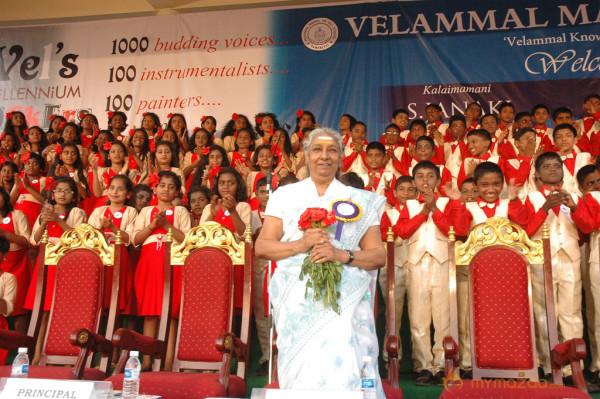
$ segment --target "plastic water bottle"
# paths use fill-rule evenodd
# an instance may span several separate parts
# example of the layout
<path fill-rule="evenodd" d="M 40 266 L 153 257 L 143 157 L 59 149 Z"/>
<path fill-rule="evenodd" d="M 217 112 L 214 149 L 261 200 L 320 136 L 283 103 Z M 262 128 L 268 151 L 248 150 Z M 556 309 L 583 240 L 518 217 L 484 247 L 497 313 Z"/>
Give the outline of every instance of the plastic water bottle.
<path fill-rule="evenodd" d="M 130 351 L 130 357 L 126 364 L 122 392 L 122 399 L 135 399 L 138 397 L 139 389 L 139 382 L 140 378 L 141 364 L 139 360 L 139 351 Z"/>
<path fill-rule="evenodd" d="M 27 378 L 28 376 L 29 360 L 27 350 L 27 348 L 22 347 L 18 349 L 18 354 L 15 358 L 12 364 L 11 374 L 11 378 Z"/>
<path fill-rule="evenodd" d="M 363 364 L 360 372 L 361 384 L 361 390 L 363 393 L 363 399 L 376 399 L 376 379 L 374 367 L 372 366 L 371 361 L 372 360 L 370 356 L 362 356 Z"/>

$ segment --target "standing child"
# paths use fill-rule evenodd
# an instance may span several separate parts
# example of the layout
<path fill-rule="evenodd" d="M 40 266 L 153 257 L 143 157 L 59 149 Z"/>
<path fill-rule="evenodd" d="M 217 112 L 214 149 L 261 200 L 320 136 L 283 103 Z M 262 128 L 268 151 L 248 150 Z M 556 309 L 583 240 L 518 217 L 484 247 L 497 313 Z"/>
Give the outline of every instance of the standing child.
<path fill-rule="evenodd" d="M 400 142 L 401 129 L 397 125 L 392 123 L 386 127 L 385 131 L 380 141 L 385 146 L 387 162 L 384 171 L 393 173 L 397 178 L 402 174 L 403 164 L 409 162 L 404 158 L 410 158 L 407 149 L 401 144 L 405 141 Z"/>
<path fill-rule="evenodd" d="M 461 223 L 456 226 L 456 233 L 460 236 L 466 236 L 473 227 L 484 222 L 489 218 L 496 217 L 508 218 L 509 199 L 499 199 L 504 187 L 504 176 L 501 168 L 494 162 L 484 162 L 475 167 L 474 176 L 478 198 L 472 202 L 466 202 L 463 206 L 464 215 L 461 219 Z M 471 352 L 469 310 L 469 287 L 468 276 L 465 269 L 458 268 L 457 273 L 457 294 L 459 331 L 460 367 L 463 372 L 469 372 L 471 368 Z"/>
<path fill-rule="evenodd" d="M 401 108 L 397 109 L 393 112 L 391 121 L 398 127 L 400 131 L 399 140 L 399 145 L 405 146 L 405 142 L 408 138 L 410 131 L 407 129 L 409 124 L 409 112 L 405 109 Z"/>
<path fill-rule="evenodd" d="M 239 168 L 240 166 L 252 169 L 252 164 L 251 160 L 253 152 L 255 149 L 253 137 L 253 133 L 249 129 L 243 128 L 236 132 L 235 150 L 232 152 L 228 152 L 229 163 L 234 167 Z"/>
<path fill-rule="evenodd" d="M 212 116 L 208 115 L 208 116 L 205 115 L 201 117 L 201 128 L 205 129 L 209 134 L 211 141 L 213 140 L 217 125 L 216 117 Z"/>
<path fill-rule="evenodd" d="M 202 156 L 202 151 L 206 148 L 212 146 L 213 143 L 211 134 L 205 128 L 200 128 L 195 130 L 190 140 L 189 146 L 189 150 L 185 155 L 182 163 L 182 167 L 184 175 L 188 180 L 200 163 Z"/>
<path fill-rule="evenodd" d="M 482 162 L 487 161 L 498 163 L 503 171 L 505 164 L 505 159 L 497 156 L 493 156 L 490 150 L 492 143 L 492 138 L 486 130 L 482 129 L 477 129 L 467 133 L 467 140 L 471 156 L 463 160 L 459 173 L 457 181 L 459 188 L 467 177 L 472 177 L 476 166 Z"/>
<path fill-rule="evenodd" d="M 94 140 L 95 134 L 99 129 L 98 120 L 96 116 L 90 113 L 84 113 L 80 121 L 79 128 L 81 135 L 81 144 L 84 148 L 88 148 L 92 144 Z"/>
<path fill-rule="evenodd" d="M 8 330 L 9 326 L 6 317 L 11 315 L 13 309 L 16 293 L 17 295 L 17 279 L 11 273 L 0 271 L 0 329 Z M 8 255 L 10 244 L 6 238 L 0 236 L 0 263 L 2 267 L 4 271 L 3 259 Z M 5 349 L 0 349 L 0 364 L 4 365 L 6 363 L 9 351 Z"/>
<path fill-rule="evenodd" d="M 548 128 L 546 123 L 550 118 L 550 110 L 546 105 L 542 104 L 536 104 L 532 109 L 533 127 L 536 133 L 536 149 L 542 146 L 545 148 L 541 152 L 554 150 L 552 143 L 552 128 Z"/>
<path fill-rule="evenodd" d="M 515 147 L 519 150 L 516 158 L 510 159 L 505 163 L 506 180 L 512 184 L 521 187 L 519 196 L 523 201 L 529 192 L 537 191 L 535 180 L 534 166 L 535 160 L 540 154 L 544 152 L 545 145 L 536 146 L 536 134 L 534 130 L 526 127 L 515 131 L 513 135 Z"/>
<path fill-rule="evenodd" d="M 464 114 L 465 118 L 465 125 L 466 123 L 467 132 L 480 128 L 479 121 L 483 114 L 481 105 L 477 102 L 472 102 L 468 104 Z"/>
<path fill-rule="evenodd" d="M 407 285 L 406 279 L 407 269 L 406 264 L 408 256 L 408 243 L 396 234 L 394 234 L 394 261 L 395 271 L 394 275 L 395 287 L 394 295 L 395 301 L 395 309 L 396 331 L 399 334 L 401 327 L 402 316 Z M 397 204 L 392 208 L 386 211 L 383 215 L 380 226 L 382 241 L 386 242 L 389 228 L 396 225 L 400 215 L 404 208 L 407 201 L 416 199 L 417 195 L 414 180 L 411 176 L 401 176 L 396 181 L 394 190 L 394 194 L 397 200 Z M 387 293 L 388 289 L 387 276 L 387 267 L 380 268 L 379 281 L 383 293 Z M 388 354 L 384 348 L 383 355 L 384 361 L 387 362 Z M 402 353 L 401 345 L 398 349 L 399 359 L 401 359 Z M 387 295 L 383 295 L 384 301 L 387 306 Z M 385 342 L 387 342 L 388 337 L 386 332 Z"/>
<path fill-rule="evenodd" d="M 131 242 L 129 232 L 133 226 L 137 213 L 134 207 L 130 206 L 133 202 L 133 182 L 125 175 L 116 175 L 111 178 L 108 186 L 107 205 L 97 207 L 90 216 L 88 223 L 105 234 L 109 244 L 114 244 L 116 236 L 120 232 L 124 245 L 121 253 L 120 286 L 119 306 L 122 315 L 135 315 L 136 307 L 133 291 L 133 273 L 127 247 Z M 105 276 L 105 294 L 104 307 L 110 306 L 112 281 L 112 268 L 111 267 Z"/>
<path fill-rule="evenodd" d="M 142 245 L 142 250 L 135 274 L 135 282 L 134 287 L 137 298 L 137 315 L 145 317 L 143 331 L 144 335 L 152 337 L 156 336 L 158 321 L 162 309 L 164 277 L 164 243 L 168 230 L 172 230 L 173 237 L 176 242 L 182 242 L 191 227 L 190 213 L 182 206 L 172 206 L 172 202 L 181 191 L 182 184 L 179 178 L 173 171 L 163 170 L 158 173 L 159 182 L 156 188 L 157 205 L 143 208 L 135 220 L 134 227 L 131 233 L 133 244 L 137 246 Z M 182 266 L 173 266 L 172 318 L 169 333 L 169 343 L 165 365 L 165 369 L 171 369 L 173 359 L 176 324 L 175 318 L 179 315 L 181 296 Z M 142 370 L 150 369 L 151 360 L 150 356 L 144 356 Z"/>
<path fill-rule="evenodd" d="M 452 140 L 447 134 L 448 124 L 442 123 L 442 118 L 443 112 L 441 106 L 437 104 L 432 103 L 427 105 L 426 105 L 425 109 L 427 121 L 427 132 L 430 137 L 435 137 L 438 133 L 447 138 L 447 140 Z"/>
<path fill-rule="evenodd" d="M 73 143 L 66 143 L 62 145 L 57 145 L 56 150 L 57 156 L 49 170 L 48 175 L 50 177 L 65 176 L 74 180 L 77 187 L 78 202 L 85 199 L 90 196 L 90 190 L 88 186 L 88 177 L 87 172 L 84 168 L 83 162 L 80 155 L 79 147 Z"/>
<path fill-rule="evenodd" d="M 460 188 L 461 197 L 461 201 L 463 205 L 469 202 L 475 202 L 478 197 L 477 186 L 474 178 L 466 178 L 463 182 Z"/>
<path fill-rule="evenodd" d="M 109 150 L 104 161 L 104 167 L 98 167 L 97 160 L 93 158 L 90 163 L 92 167 L 94 179 L 93 191 L 95 196 L 99 198 L 96 203 L 96 207 L 102 206 L 106 205 L 110 180 L 116 175 L 122 174 L 134 180 L 137 174 L 137 171 L 129 169 L 129 164 L 127 154 L 127 150 L 124 144 L 118 141 L 104 143 L 105 149 Z"/>
<path fill-rule="evenodd" d="M 587 215 L 586 206 L 579 206 L 579 197 L 567 191 L 562 187 L 563 175 L 563 162 L 559 154 L 552 152 L 545 152 L 538 157 L 535 163 L 536 176 L 542 186 L 539 191 L 529 193 L 523 204 L 512 189 L 510 193 L 509 217 L 523 227 L 532 240 L 542 239 L 542 224 L 547 223 L 549 228 L 554 292 L 557 319 L 561 338 L 565 341 L 575 338 L 581 338 L 583 334 L 583 322 L 581 312 L 581 294 L 582 288 L 580 264 L 581 257 L 578 228 L 584 233 L 589 233 L 593 226 Z M 547 339 L 547 328 L 545 319 L 543 290 L 544 278 L 541 269 L 533 269 L 532 274 L 533 305 L 538 329 L 537 347 L 540 360 L 546 374 L 551 372 Z M 571 370 L 565 370 L 568 376 Z"/>
<path fill-rule="evenodd" d="M 131 137 L 123 132 L 127 127 L 127 117 L 125 113 L 121 111 L 110 111 L 107 113 L 108 119 L 108 129 L 114 138 L 118 141 L 122 141 L 126 144 Z"/>
<path fill-rule="evenodd" d="M 357 121 L 355 117 L 349 114 L 343 114 L 340 118 L 338 125 L 338 128 L 342 136 L 344 145 L 347 145 L 348 141 L 349 141 L 350 137 L 351 126 Z"/>
<path fill-rule="evenodd" d="M 156 152 L 151 155 L 150 174 L 159 172 L 165 170 L 171 171 L 178 176 L 182 183 L 186 181 L 183 173 L 179 167 L 179 155 L 173 143 L 161 140 L 155 145 Z M 183 194 L 186 192 L 186 188 L 182 186 L 181 190 Z"/>
<path fill-rule="evenodd" d="M 438 162 L 434 161 L 437 165 L 444 164 L 452 175 L 454 182 L 457 180 L 461 165 L 463 160 L 471 156 L 467 142 L 466 134 L 467 132 L 466 121 L 464 117 L 460 115 L 453 115 L 449 121 L 448 133 L 445 138 L 439 132 L 435 138 L 436 142 L 436 152 L 438 152 L 438 148 L 442 149 L 443 153 L 441 157 L 437 156 Z"/>
<path fill-rule="evenodd" d="M 515 108 L 513 104 L 509 102 L 502 102 L 498 108 L 500 121 L 498 125 L 498 129 L 495 134 L 497 141 L 497 151 L 499 155 L 506 159 L 511 159 L 516 157 L 516 150 L 513 145 L 513 136 L 512 138 L 513 128 L 512 124 L 515 113 Z"/>
<path fill-rule="evenodd" d="M 64 117 L 60 115 L 53 114 L 48 118 L 51 122 L 49 128 L 46 133 L 47 141 L 51 144 L 55 144 L 59 140 L 62 135 L 63 130 L 66 125 L 67 121 Z"/>
<path fill-rule="evenodd" d="M 209 204 L 213 194 L 209 188 L 204 186 L 193 186 L 188 192 L 187 196 L 189 201 L 189 206 L 192 218 L 192 226 L 198 226 L 200 223 L 200 219 L 204 209 Z"/>
<path fill-rule="evenodd" d="M 10 243 L 10 251 L 5 254 L 4 260 L 1 264 L 2 271 L 10 273 L 15 276 L 17 283 L 17 290 L 12 313 L 15 318 L 14 322 L 15 326 L 15 330 L 22 334 L 26 334 L 28 321 L 27 312 L 24 307 L 27 290 L 30 283 L 32 266 L 28 254 L 29 241 L 31 233 L 29 223 L 25 214 L 17 210 L 13 210 L 8 193 L 2 188 L 0 188 L 0 211 L 2 218 L 0 225 L 0 237 L 7 239 Z"/>
<path fill-rule="evenodd" d="M 16 178 L 16 182 L 18 193 L 18 198 L 15 205 L 15 209 L 23 212 L 29 221 L 31 230 L 35 222 L 40 213 L 41 204 L 45 201 L 42 193 L 45 188 L 46 177 L 42 176 L 42 173 L 45 168 L 45 162 L 41 155 L 34 153 L 25 153 L 24 160 L 23 178 Z"/>
<path fill-rule="evenodd" d="M 553 131 L 553 138 L 557 149 L 557 153 L 563 161 L 563 177 L 562 188 L 569 192 L 580 194 L 575 176 L 581 167 L 592 163 L 592 158 L 590 153 L 586 152 L 577 152 L 575 149 L 576 140 L 578 136 L 575 127 L 569 124 L 562 124 L 555 127 Z"/>
<path fill-rule="evenodd" d="M 271 146 L 267 145 L 258 146 L 254 154 L 253 152 L 252 160 L 255 165 L 255 171 L 247 171 L 248 175 L 245 179 L 247 186 L 247 196 L 251 199 L 255 198 L 256 194 L 256 184 L 261 178 L 265 177 L 270 173 L 272 173 L 272 184 L 274 189 L 278 188 L 278 183 L 280 178 L 279 173 L 281 168 L 276 165 L 277 160 L 275 159 L 271 150 Z"/>
<path fill-rule="evenodd" d="M 296 125 L 293 133 L 291 137 L 291 147 L 294 152 L 297 152 L 302 146 L 302 141 L 304 138 L 303 129 L 308 128 L 313 129 L 320 126 L 316 124 L 316 119 L 313 113 L 307 110 L 298 110 L 296 114 Z"/>
<path fill-rule="evenodd" d="M 595 93 L 586 96 L 582 107 L 584 112 L 583 118 L 576 123 L 575 126 L 579 134 L 580 138 L 578 146 L 581 150 L 591 152 L 593 156 L 597 157 L 600 153 L 600 95 Z"/>
<path fill-rule="evenodd" d="M 87 217 L 84 211 L 78 207 L 77 184 L 72 178 L 64 176 L 56 177 L 55 184 L 46 178 L 46 191 L 51 199 L 43 205 L 40 216 L 36 221 L 31 233 L 30 244 L 38 246 L 46 229 L 49 237 L 47 242 L 56 244 L 65 231 L 86 222 Z M 34 358 L 31 364 L 38 364 L 48 320 L 48 314 L 52 305 L 55 281 L 56 265 L 47 265 L 46 293 L 43 303 L 44 312 Z M 28 289 L 24 308 L 32 310 L 36 294 L 39 259 L 35 263 L 30 285 Z"/>
<path fill-rule="evenodd" d="M 366 190 L 374 192 L 387 198 L 387 206 L 394 206 L 397 202 L 394 191 L 396 184 L 396 176 L 391 172 L 385 171 L 385 167 L 387 159 L 384 145 L 377 141 L 375 141 L 368 144 L 366 150 L 366 155 L 365 160 L 369 171 L 365 174 L 359 175 L 364 181 Z"/>
<path fill-rule="evenodd" d="M 461 213 L 460 192 L 447 187 L 448 198 L 439 197 L 437 189 L 441 181 L 438 167 L 430 161 L 422 161 L 413 168 L 413 175 L 419 197 L 415 200 L 407 200 L 406 205 L 401 211 L 393 230 L 408 245 L 407 270 L 407 283 L 409 316 L 413 349 L 412 355 L 417 376 L 416 385 L 443 384 L 444 370 L 444 357 L 442 344 L 443 338 L 449 334 L 449 295 L 446 281 L 448 274 L 448 262 L 447 239 L 450 226 L 458 224 Z M 431 322 L 435 329 L 433 349 L 431 345 Z"/>
<path fill-rule="evenodd" d="M 228 158 L 224 148 L 218 145 L 213 145 L 210 147 L 205 147 L 202 152 L 202 156 L 199 164 L 192 176 L 191 174 L 186 183 L 186 187 L 198 186 L 202 185 L 212 189 L 214 181 L 221 168 L 230 166 Z"/>
<path fill-rule="evenodd" d="M 170 129 L 176 133 L 176 138 L 183 153 L 187 152 L 189 148 L 188 141 L 188 129 L 186 120 L 184 115 L 180 113 L 168 114 L 169 120 L 165 132 Z"/>
<path fill-rule="evenodd" d="M 365 158 L 366 157 L 365 148 L 367 144 L 366 139 L 367 131 L 367 127 L 363 122 L 357 121 L 351 126 L 350 135 L 351 139 L 345 147 L 343 160 L 342 161 L 342 171 L 347 172 L 352 171 L 360 175 L 367 173 L 367 170 Z"/>
<path fill-rule="evenodd" d="M 254 255 L 253 262 L 253 291 L 252 289 L 253 311 L 262 355 L 259 361 L 261 365 L 257 371 L 257 375 L 267 375 L 270 350 L 268 317 L 268 300 L 265 306 L 265 301 L 266 275 L 268 267 L 268 261 Z M 266 178 L 261 178 L 257 183 L 257 191 L 256 195 L 258 206 L 251 214 L 251 222 L 253 238 L 255 241 L 260 233 L 264 219 L 264 214 L 269 197 Z"/>
<path fill-rule="evenodd" d="M 222 146 L 227 152 L 234 151 L 235 147 L 235 132 L 240 130 L 244 128 L 252 130 L 252 126 L 249 121 L 249 120 L 245 115 L 241 114 L 233 113 L 231 119 L 226 125 L 222 132 L 221 138 L 219 143 L 216 139 L 214 144 Z"/>

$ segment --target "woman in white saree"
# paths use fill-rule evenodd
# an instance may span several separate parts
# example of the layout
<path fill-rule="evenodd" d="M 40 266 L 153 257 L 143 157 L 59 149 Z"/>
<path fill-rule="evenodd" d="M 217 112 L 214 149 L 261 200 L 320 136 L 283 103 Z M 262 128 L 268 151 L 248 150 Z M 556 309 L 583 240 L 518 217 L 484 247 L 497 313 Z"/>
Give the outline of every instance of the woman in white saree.
<path fill-rule="evenodd" d="M 386 198 L 373 193 L 345 186 L 335 179 L 341 167 L 343 144 L 339 133 L 330 129 L 315 129 L 305 143 L 306 159 L 310 175 L 306 180 L 278 189 L 269 200 L 261 233 L 256 243 L 256 256 L 278 262 L 268 291 L 274 307 L 274 320 L 278 335 L 277 343 L 279 352 L 278 371 L 280 388 L 288 389 L 360 390 L 360 370 L 364 354 L 371 356 L 373 365 L 377 371 L 378 344 L 376 335 L 373 308 L 377 270 L 385 264 L 386 254 L 380 238 L 379 225 Z M 312 247 L 311 260 L 318 263 L 339 261 L 343 266 L 342 277 L 338 289 L 341 295 L 338 300 L 339 314 L 319 301 L 313 301 L 312 288 L 305 299 L 306 281 L 299 280 L 302 263 Z M 299 216 L 309 207 L 333 209 L 339 217 L 346 217 L 346 221 L 338 220 L 329 231 L 317 227 L 302 232 L 298 227 Z M 377 376 L 377 398 L 384 398 L 381 381 Z"/>

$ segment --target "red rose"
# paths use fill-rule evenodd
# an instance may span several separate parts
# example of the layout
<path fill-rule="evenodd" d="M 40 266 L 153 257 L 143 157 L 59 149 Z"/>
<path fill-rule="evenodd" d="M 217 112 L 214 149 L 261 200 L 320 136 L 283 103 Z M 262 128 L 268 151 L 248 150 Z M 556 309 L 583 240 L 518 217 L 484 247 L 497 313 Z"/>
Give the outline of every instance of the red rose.
<path fill-rule="evenodd" d="M 322 222 L 323 227 L 326 227 L 334 224 L 337 220 L 336 216 L 333 210 L 331 210 L 327 215 L 325 219 Z"/>
<path fill-rule="evenodd" d="M 234 138 L 237 139 L 238 135 L 237 129 L 234 133 Z"/>
<path fill-rule="evenodd" d="M 172 118 L 173 114 L 174 113 L 169 113 L 168 115 L 167 113 L 167 118 Z"/>
<path fill-rule="evenodd" d="M 144 117 L 148 115 L 148 112 L 145 112 L 141 115 Z"/>
<path fill-rule="evenodd" d="M 149 185 L 152 188 L 156 186 L 158 184 L 159 180 L 158 174 L 156 172 L 151 175 L 150 175 L 148 179 Z"/>
<path fill-rule="evenodd" d="M 79 118 L 80 120 L 84 118 L 86 116 L 86 112 L 84 111 L 83 111 L 79 113 Z"/>
<path fill-rule="evenodd" d="M 204 122 L 206 120 L 206 116 L 204 114 L 201 118 L 201 122 Z"/>
<path fill-rule="evenodd" d="M 271 153 L 273 156 L 277 156 L 281 155 L 281 151 L 278 145 L 272 145 L 271 148 Z"/>
<path fill-rule="evenodd" d="M 112 145 L 113 144 L 109 141 L 106 141 L 103 146 L 103 148 L 105 151 L 109 151 Z"/>
<path fill-rule="evenodd" d="M 53 114 L 51 116 L 50 114 L 49 120 L 52 121 L 56 118 L 57 115 Z"/>
<path fill-rule="evenodd" d="M 59 127 L 60 129 L 64 129 L 64 128 L 66 125 L 66 121 L 62 121 Z"/>
<path fill-rule="evenodd" d="M 29 133 L 29 129 L 25 129 L 21 132 L 25 135 L 27 135 Z"/>
<path fill-rule="evenodd" d="M 239 116 L 237 113 L 233 113 L 231 119 L 234 121 L 238 121 L 236 120 L 240 117 Z"/>
<path fill-rule="evenodd" d="M 109 111 L 107 114 L 109 119 L 110 119 L 114 116 L 114 112 L 113 111 Z"/>
<path fill-rule="evenodd" d="M 304 112 L 302 109 L 299 109 L 296 114 L 298 118 L 301 118 L 303 116 Z"/>
<path fill-rule="evenodd" d="M 269 134 L 271 136 L 273 136 L 274 132 L 273 129 L 270 129 Z"/>
<path fill-rule="evenodd" d="M 45 189 L 48 191 L 52 191 L 54 188 L 56 183 L 53 177 L 46 177 L 45 182 Z"/>
<path fill-rule="evenodd" d="M 260 117 L 256 117 L 256 124 L 259 125 L 262 123 L 263 117 L 259 116 Z"/>
<path fill-rule="evenodd" d="M 6 132 L 2 132 L 0 135 L 0 141 L 4 139 L 5 135 Z"/>
<path fill-rule="evenodd" d="M 133 136 L 135 132 L 135 129 L 130 129 L 129 132 L 129 136 Z"/>
<path fill-rule="evenodd" d="M 55 153 L 59 155 L 62 154 L 63 150 L 61 145 L 59 144 L 57 144 L 55 148 Z"/>
<path fill-rule="evenodd" d="M 157 134 L 160 137 L 162 137 L 164 133 L 164 131 L 161 127 L 161 129 L 158 129 Z"/>
<path fill-rule="evenodd" d="M 149 147 L 150 145 L 150 148 L 151 152 L 155 152 L 156 148 L 156 143 L 153 141 L 151 141 Z"/>
<path fill-rule="evenodd" d="M 189 206 L 189 201 L 187 196 L 185 193 L 182 197 L 182 201 L 183 205 L 187 206 L 188 204 Z"/>
<path fill-rule="evenodd" d="M 306 230 L 313 227 L 310 221 L 301 221 L 300 220 L 299 225 L 300 230 Z"/>
<path fill-rule="evenodd" d="M 200 127 L 194 127 L 193 131 L 194 133 L 200 129 Z"/>
<path fill-rule="evenodd" d="M 202 154 L 204 155 L 208 155 L 210 152 L 210 147 L 206 147 L 202 149 Z"/>
<path fill-rule="evenodd" d="M 6 112 L 6 119 L 12 119 L 12 112 L 8 112 L 7 114 Z"/>
<path fill-rule="evenodd" d="M 98 136 L 99 132 L 99 130 L 97 129 L 94 130 L 94 135 L 95 137 Z"/>
<path fill-rule="evenodd" d="M 327 212 L 325 209 L 321 208 L 312 208 L 311 211 L 311 221 L 314 222 L 319 222 L 321 221 L 327 217 Z"/>
<path fill-rule="evenodd" d="M 304 135 L 300 129 L 298 132 L 296 132 L 297 135 L 301 140 L 304 139 Z"/>
<path fill-rule="evenodd" d="M 300 217 L 299 221 L 309 221 L 310 219 L 310 208 L 309 208 L 303 212 Z"/>

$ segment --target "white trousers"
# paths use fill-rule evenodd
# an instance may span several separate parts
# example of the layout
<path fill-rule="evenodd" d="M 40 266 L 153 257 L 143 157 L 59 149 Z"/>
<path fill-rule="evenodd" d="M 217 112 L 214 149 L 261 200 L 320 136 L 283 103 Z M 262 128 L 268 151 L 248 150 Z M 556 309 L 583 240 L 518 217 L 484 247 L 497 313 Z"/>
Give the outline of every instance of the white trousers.
<path fill-rule="evenodd" d="M 265 312 L 263 298 L 263 285 L 268 266 L 268 262 L 264 260 L 255 257 L 253 267 L 253 286 L 252 290 L 253 310 L 257 331 L 259 341 L 262 353 L 262 355 L 259 361 L 261 363 L 267 362 L 269 360 L 270 348 L 269 344 L 270 334 L 268 322 L 268 318 L 264 316 Z"/>
<path fill-rule="evenodd" d="M 580 259 L 571 260 L 564 251 L 562 249 L 552 257 L 553 286 L 556 316 L 560 343 L 575 338 L 581 338 L 583 334 L 583 323 L 581 309 L 582 295 L 581 297 L 582 285 L 580 263 Z M 548 342 L 548 333 L 545 310 L 544 283 L 543 267 L 537 265 L 532 268 L 531 274 L 534 315 L 536 320 L 537 332 L 536 344 L 540 362 L 546 374 L 551 372 L 550 356 Z M 570 367 L 566 367 L 562 369 L 565 375 L 570 375 Z"/>
<path fill-rule="evenodd" d="M 429 370 L 434 374 L 444 368 L 443 338 L 450 334 L 449 321 L 448 261 L 441 264 L 429 254 L 425 254 L 417 264 L 407 263 L 408 307 L 413 349 L 412 354 L 415 371 Z M 434 344 L 432 349 L 431 342 L 431 322 L 434 326 Z"/>
<path fill-rule="evenodd" d="M 457 303 L 459 338 L 459 351 L 460 359 L 459 364 L 461 369 L 466 370 L 470 370 L 472 367 L 471 353 L 470 330 L 469 301 L 469 284 L 467 275 L 457 271 L 456 275 L 457 283 Z"/>

